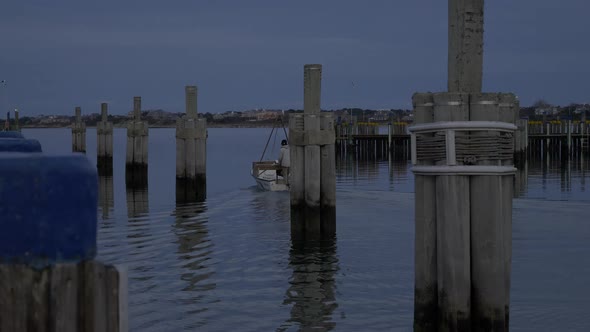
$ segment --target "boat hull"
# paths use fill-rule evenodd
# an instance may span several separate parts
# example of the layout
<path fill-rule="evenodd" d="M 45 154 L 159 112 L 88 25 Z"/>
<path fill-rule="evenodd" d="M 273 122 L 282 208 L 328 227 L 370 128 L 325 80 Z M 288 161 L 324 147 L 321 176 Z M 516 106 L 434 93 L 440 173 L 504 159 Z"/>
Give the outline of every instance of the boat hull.
<path fill-rule="evenodd" d="M 259 189 L 267 191 L 289 191 L 289 186 L 286 180 L 281 176 L 277 176 L 276 170 L 281 167 L 268 162 L 255 162 L 252 169 L 251 174 L 255 180 Z"/>

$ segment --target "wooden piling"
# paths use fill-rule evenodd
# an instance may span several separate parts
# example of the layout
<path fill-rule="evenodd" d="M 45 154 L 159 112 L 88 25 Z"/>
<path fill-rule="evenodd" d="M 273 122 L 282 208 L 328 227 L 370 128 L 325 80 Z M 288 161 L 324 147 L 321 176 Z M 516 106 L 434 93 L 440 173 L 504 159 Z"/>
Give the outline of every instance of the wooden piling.
<path fill-rule="evenodd" d="M 133 119 L 129 123 L 127 129 L 127 138 L 126 161 L 126 168 L 131 171 L 141 169 L 145 169 L 147 172 L 148 162 L 148 122 L 141 122 L 141 97 L 134 97 L 133 110 Z"/>
<path fill-rule="evenodd" d="M 185 188 L 191 188 L 203 192 L 198 196 L 203 196 L 206 191 L 206 146 L 207 134 L 206 119 L 199 119 L 197 109 L 197 86 L 185 86 L 186 114 L 177 120 L 176 135 L 176 178 L 183 181 L 193 183 L 182 187 Z"/>
<path fill-rule="evenodd" d="M 13 130 L 16 131 L 20 132 L 21 130 L 19 124 L 19 111 L 16 109 L 14 110 L 15 114 L 15 125 Z"/>
<path fill-rule="evenodd" d="M 570 119 L 568 119 L 566 125 L 567 135 L 567 152 L 568 156 L 572 154 L 572 120 Z"/>
<path fill-rule="evenodd" d="M 27 149 L 18 152 L 37 152 L 26 155 L 0 154 L 0 197 L 6 198 L 2 203 L 3 215 L 0 221 L 0 281 L 0 331 L 127 331 L 126 295 L 126 273 L 114 267 L 106 265 L 94 260 L 96 253 L 97 203 L 97 171 L 83 155 L 47 156 L 37 151 L 29 151 L 26 145 L 20 145 Z M 104 275 L 100 271 L 110 271 L 114 282 L 102 282 Z M 51 193 L 45 191 L 51 188 Z"/>
<path fill-rule="evenodd" d="M 106 174 L 112 174 L 113 143 L 113 123 L 108 121 L 108 103 L 101 103 L 101 120 L 97 124 L 97 165 L 99 169 L 99 173 Z"/>
<path fill-rule="evenodd" d="M 75 107 L 75 121 L 72 125 L 72 152 L 86 152 L 86 128 L 85 123 L 82 122 L 81 117 L 81 107 Z"/>
<path fill-rule="evenodd" d="M 426 111 L 417 107 L 426 98 L 419 94 L 414 94 L 417 122 L 412 131 L 412 161 L 416 178 L 416 257 L 415 330 L 468 331 L 505 331 L 508 327 L 511 248 L 511 232 L 513 185 L 514 125 L 517 115 L 515 111 L 516 98 L 512 94 L 481 93 L 483 48 L 483 0 L 449 0 L 449 26 L 448 93 L 433 93 L 434 109 L 433 124 L 420 125 Z M 437 286 L 437 308 L 432 310 L 432 291 L 422 291 L 435 282 Z M 526 146 L 526 140 L 522 135 L 519 139 L 519 149 Z M 436 179 L 433 186 L 426 183 L 424 178 Z M 428 229 L 434 224 L 436 228 L 436 238 Z M 434 252 L 436 256 L 435 264 L 431 256 Z M 431 273 L 434 264 L 437 274 Z M 429 222 L 434 213 L 434 221 Z"/>
<path fill-rule="evenodd" d="M 321 195 L 320 199 L 321 221 L 321 233 L 325 237 L 332 237 L 336 235 L 336 183 L 335 170 L 336 166 L 335 155 L 335 144 L 326 144 L 320 146 L 320 163 L 321 167 L 320 190 Z M 326 132 L 333 130 L 334 126 L 334 120 L 331 114 L 324 113 L 320 115 L 320 130 Z"/>
<path fill-rule="evenodd" d="M 448 92 L 462 92 L 481 91 L 482 87 L 483 47 L 483 21 L 484 17 L 483 13 L 484 5 L 484 0 L 449 0 L 448 13 Z"/>
<path fill-rule="evenodd" d="M 511 234 L 507 234 L 503 228 L 510 226 L 511 216 L 507 215 L 506 211 L 504 195 L 506 191 L 505 184 L 512 188 L 513 174 L 507 175 L 475 175 L 470 178 L 471 225 L 471 275 L 472 317 L 474 330 L 497 331 L 503 331 L 505 327 L 506 311 L 506 282 L 510 280 L 506 278 L 506 251 L 508 247 L 504 242 L 511 242 Z M 500 121 L 499 95 L 488 93 L 486 94 L 472 94 L 470 105 L 470 121 Z M 504 159 L 497 154 L 484 154 L 476 161 L 476 165 L 486 165 L 499 166 L 504 165 L 513 166 L 506 162 L 512 154 L 508 153 Z M 499 133 L 480 132 L 478 137 L 480 150 L 487 152 L 493 140 L 497 141 L 502 139 Z M 513 196 L 510 191 L 508 198 L 511 202 Z"/>
<path fill-rule="evenodd" d="M 291 222 L 292 238 L 296 240 L 315 240 L 332 236 L 335 232 L 335 169 L 334 150 L 335 138 L 332 113 L 321 114 L 320 107 L 321 65 L 304 65 L 304 114 L 295 114 L 290 117 L 290 145 L 291 173 L 290 186 L 291 208 Z"/>
<path fill-rule="evenodd" d="M 414 331 L 419 332 L 436 330 L 436 323 L 438 315 L 437 255 L 436 226 L 436 177 L 416 174 L 415 179 L 415 259 Z M 414 109 L 414 123 L 418 124 L 434 122 L 433 96 L 429 93 L 415 93 L 412 98 Z M 416 141 L 410 144 L 415 145 Z M 428 162 L 424 164 L 433 164 Z"/>
<path fill-rule="evenodd" d="M 460 175 L 436 176 L 436 196 L 437 258 L 439 329 L 464 331 L 471 323 L 471 312 L 470 289 L 471 285 L 469 248 L 470 244 L 470 210 L 469 201 L 470 189 L 468 176 Z M 434 101 L 434 121 L 467 121 L 469 117 L 468 93 L 435 93 L 433 97 Z M 442 165 L 444 161 L 439 161 L 435 164 Z M 466 136 L 459 133 L 455 136 Z"/>

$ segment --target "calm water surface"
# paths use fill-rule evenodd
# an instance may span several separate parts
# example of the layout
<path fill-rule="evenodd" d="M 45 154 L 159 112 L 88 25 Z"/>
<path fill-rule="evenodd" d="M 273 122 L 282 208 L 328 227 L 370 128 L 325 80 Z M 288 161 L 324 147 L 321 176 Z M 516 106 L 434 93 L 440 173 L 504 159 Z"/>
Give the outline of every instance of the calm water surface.
<path fill-rule="evenodd" d="M 413 177 L 407 161 L 369 161 L 341 160 L 337 161 L 337 239 L 332 243 L 300 248 L 290 246 L 288 193 L 258 192 L 249 173 L 251 162 L 259 158 L 269 133 L 268 129 L 209 129 L 207 175 L 207 200 L 201 203 L 175 203 L 175 129 L 151 129 L 149 140 L 149 172 L 147 189 L 126 188 L 124 172 L 126 135 L 125 129 L 115 129 L 114 171 L 112 176 L 100 178 L 98 258 L 104 262 L 125 264 L 129 270 L 129 314 L 131 331 L 295 331 L 315 328 L 319 331 L 411 331 L 413 315 L 413 255 L 414 223 Z M 555 158 L 528 160 L 514 181 L 518 197 L 514 202 L 512 283 L 510 324 L 513 331 L 590 331 L 590 218 L 590 192 L 585 188 L 590 166 L 587 156 L 564 164 Z M 68 129 L 23 129 L 24 136 L 40 139 L 46 153 L 70 153 L 71 135 Z M 87 154 L 92 163 L 96 162 L 96 131 L 87 129 Z M 271 141 L 271 158 L 278 155 L 278 142 Z"/>

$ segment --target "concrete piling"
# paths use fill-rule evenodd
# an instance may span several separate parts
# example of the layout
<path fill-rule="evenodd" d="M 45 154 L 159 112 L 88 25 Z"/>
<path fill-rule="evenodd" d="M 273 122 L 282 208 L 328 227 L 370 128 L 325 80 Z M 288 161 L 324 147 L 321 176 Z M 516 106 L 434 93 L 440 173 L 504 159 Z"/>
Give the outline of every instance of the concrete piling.
<path fill-rule="evenodd" d="M 81 107 L 75 107 L 75 121 L 72 125 L 72 152 L 86 152 L 86 125 L 82 122 L 81 117 Z"/>
<path fill-rule="evenodd" d="M 449 64 L 448 93 L 416 93 L 413 97 L 416 122 L 410 129 L 412 146 L 412 161 L 416 185 L 415 300 L 414 331 L 508 331 L 511 252 L 511 231 L 514 165 L 514 135 L 518 102 L 514 94 L 481 93 L 483 46 L 483 0 L 449 0 Z"/>
<path fill-rule="evenodd" d="M 317 64 L 309 64 L 304 66 L 304 114 L 295 114 L 290 117 L 289 129 L 290 133 L 290 154 L 291 164 L 290 177 L 291 227 L 292 238 L 296 240 L 317 240 L 335 235 L 335 203 L 336 199 L 335 190 L 335 143 L 334 122 L 332 114 L 327 113 L 322 114 L 320 108 L 321 80 L 322 66 Z"/>
<path fill-rule="evenodd" d="M 126 164 L 126 168 L 135 171 L 147 172 L 148 162 L 148 122 L 141 122 L 141 97 L 134 97 L 133 110 L 133 120 L 128 124 L 127 133 Z"/>
<path fill-rule="evenodd" d="M 112 174 L 113 143 L 113 123 L 108 121 L 108 103 L 101 103 L 101 120 L 97 124 L 97 165 L 100 173 L 108 173 Z"/>
<path fill-rule="evenodd" d="M 40 153 L 40 145 L 36 142 L 39 149 L 31 150 L 31 144 L 26 144 L 22 135 L 7 140 L 0 138 L 0 151 L 17 151 L 22 153 L 0 153 L 0 209 L 3 213 L 0 223 L 0 315 L 0 331 L 127 331 L 127 280 L 125 268 L 104 264 L 94 260 L 96 255 L 97 205 L 97 171 L 83 155 L 51 156 Z M 1 148 L 12 146 L 11 150 Z"/>
<path fill-rule="evenodd" d="M 204 197 L 206 190 L 206 151 L 207 129 L 206 119 L 199 119 L 197 109 L 197 86 L 185 86 L 186 114 L 181 118 L 177 119 L 176 134 L 176 168 L 177 188 L 182 188 L 182 192 L 194 190 L 199 191 L 198 197 Z M 185 181 L 185 185 L 178 185 L 178 181 Z M 190 196 L 190 192 L 185 194 Z"/>

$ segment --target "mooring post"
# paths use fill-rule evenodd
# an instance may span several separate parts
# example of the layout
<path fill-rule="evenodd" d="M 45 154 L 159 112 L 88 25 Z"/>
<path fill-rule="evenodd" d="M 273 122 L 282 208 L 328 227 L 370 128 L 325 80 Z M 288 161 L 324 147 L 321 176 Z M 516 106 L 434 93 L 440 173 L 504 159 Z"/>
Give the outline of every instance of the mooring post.
<path fill-rule="evenodd" d="M 207 129 L 206 119 L 202 118 L 198 118 L 197 105 L 197 86 L 185 86 L 185 96 L 186 114 L 177 120 L 176 133 L 176 167 L 177 189 L 177 195 L 190 197 L 194 195 L 198 196 L 200 199 L 204 199 L 206 192 L 206 151 Z"/>
<path fill-rule="evenodd" d="M 81 107 L 75 107 L 75 121 L 72 125 L 72 152 L 86 152 L 86 128 L 85 123 L 82 122 L 81 117 Z"/>
<path fill-rule="evenodd" d="M 148 161 L 148 122 L 141 122 L 141 97 L 134 97 L 133 110 L 133 120 L 128 124 L 127 133 L 126 168 L 142 173 L 147 173 Z"/>
<path fill-rule="evenodd" d="M 581 129 L 581 133 L 582 139 L 586 131 L 586 129 L 585 131 L 587 125 L 586 122 L 586 110 L 584 110 L 583 112 L 582 110 L 581 124 L 582 124 Z"/>
<path fill-rule="evenodd" d="M 97 124 L 97 164 L 99 171 L 99 173 L 104 174 L 112 173 L 113 143 L 113 123 L 108 121 L 108 103 L 101 103 L 101 120 Z"/>
<path fill-rule="evenodd" d="M 415 179 L 415 276 L 414 311 L 415 331 L 436 331 L 438 310 L 437 259 L 437 250 L 436 198 L 436 177 L 416 174 Z M 433 95 L 429 93 L 415 93 L 412 98 L 414 110 L 414 125 L 434 122 L 434 106 Z M 416 135 L 411 135 L 411 147 L 416 146 Z M 434 139 L 434 135 L 424 136 L 425 140 Z M 411 160 L 416 160 L 416 155 L 412 152 Z M 425 164 L 432 165 L 431 160 L 425 160 Z"/>
<path fill-rule="evenodd" d="M 14 130 L 20 132 L 19 121 L 19 113 L 18 109 L 16 109 L 14 110 L 15 114 L 15 126 Z"/>
<path fill-rule="evenodd" d="M 0 189 L 0 208 L 3 212 L 0 224 L 0 331 L 127 331 L 127 277 L 124 269 L 95 261 L 97 225 L 97 171 L 83 155 L 52 156 L 42 155 L 39 142 L 16 136 L 8 140 L 1 138 L 6 136 L 0 135 Z M 17 154 L 4 151 L 22 152 Z"/>
<path fill-rule="evenodd" d="M 568 156 L 571 156 L 572 152 L 572 121 L 573 120 L 569 119 L 567 121 L 567 152 Z"/>
<path fill-rule="evenodd" d="M 335 138 L 333 122 L 333 115 L 329 113 L 321 114 L 320 105 L 322 65 L 317 64 L 309 64 L 304 66 L 304 114 L 295 114 L 290 117 L 289 129 L 290 135 L 289 143 L 291 156 L 290 183 L 291 218 L 291 230 L 292 238 L 298 240 L 317 240 L 335 235 L 335 154 L 334 150 Z"/>
<path fill-rule="evenodd" d="M 518 108 L 518 102 L 514 94 L 482 93 L 483 27 L 483 0 L 449 0 L 449 27 L 448 92 L 438 93 L 415 94 L 413 98 L 416 122 L 411 128 L 412 161 L 416 184 L 416 255 L 414 331 L 504 331 L 508 330 L 511 248 L 512 201 L 513 191 L 515 136 L 525 132 L 515 133 Z"/>
<path fill-rule="evenodd" d="M 390 150 L 391 152 L 392 146 L 392 119 L 391 115 L 389 120 L 388 127 L 388 150 Z"/>

